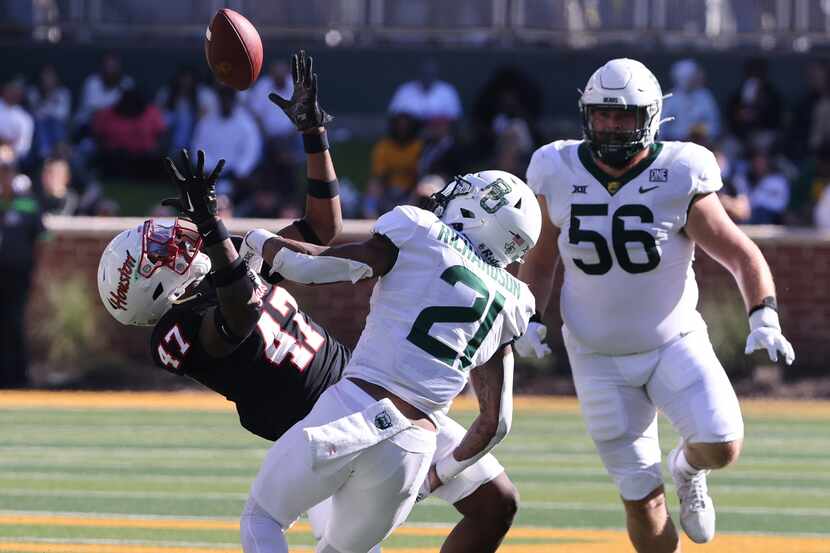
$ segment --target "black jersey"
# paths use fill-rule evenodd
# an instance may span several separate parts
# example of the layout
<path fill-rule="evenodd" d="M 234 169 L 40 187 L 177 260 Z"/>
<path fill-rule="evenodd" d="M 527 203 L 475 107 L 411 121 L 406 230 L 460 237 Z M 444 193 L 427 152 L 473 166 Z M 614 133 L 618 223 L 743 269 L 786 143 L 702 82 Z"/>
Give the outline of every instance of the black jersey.
<path fill-rule="evenodd" d="M 242 426 L 254 434 L 273 441 L 306 415 L 324 390 L 339 380 L 350 355 L 349 350 L 300 310 L 295 299 L 283 287 L 273 286 L 263 299 L 263 311 L 255 330 L 234 352 L 223 358 L 210 357 L 199 344 L 198 334 L 203 317 L 208 308 L 219 305 L 215 293 L 208 283 L 203 282 L 201 296 L 172 307 L 155 326 L 151 340 L 152 355 L 155 363 L 170 372 L 191 377 L 235 403 Z"/>

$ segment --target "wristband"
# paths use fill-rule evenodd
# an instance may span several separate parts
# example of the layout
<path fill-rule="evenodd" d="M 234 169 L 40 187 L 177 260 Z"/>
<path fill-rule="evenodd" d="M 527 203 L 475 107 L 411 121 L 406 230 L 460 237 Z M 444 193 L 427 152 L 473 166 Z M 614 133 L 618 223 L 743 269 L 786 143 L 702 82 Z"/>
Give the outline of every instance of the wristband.
<path fill-rule="evenodd" d="M 321 132 L 302 133 L 303 144 L 305 153 L 310 154 L 320 153 L 330 149 L 327 137 L 327 132 L 324 130 Z"/>
<path fill-rule="evenodd" d="M 770 308 L 777 312 L 778 310 L 777 302 L 775 296 L 768 296 L 762 299 L 760 304 L 752 307 L 749 311 L 748 315 L 751 316 L 753 313 L 766 307 Z"/>
<path fill-rule="evenodd" d="M 337 179 L 330 181 L 326 181 L 308 178 L 308 195 L 315 198 L 322 199 L 328 199 L 336 197 L 339 193 L 339 183 Z"/>
<path fill-rule="evenodd" d="M 452 451 L 448 455 L 439 460 L 436 464 L 436 474 L 443 485 L 447 483 L 467 468 L 468 463 L 456 460 Z"/>
<path fill-rule="evenodd" d="M 230 235 L 222 220 L 220 219 L 212 218 L 205 222 L 197 224 L 197 228 L 203 239 L 203 245 L 207 247 L 221 242 L 230 237 Z"/>
<path fill-rule="evenodd" d="M 237 257 L 230 265 L 212 273 L 213 284 L 217 287 L 225 287 L 243 278 L 247 275 L 248 269 L 247 265 L 241 257 Z"/>

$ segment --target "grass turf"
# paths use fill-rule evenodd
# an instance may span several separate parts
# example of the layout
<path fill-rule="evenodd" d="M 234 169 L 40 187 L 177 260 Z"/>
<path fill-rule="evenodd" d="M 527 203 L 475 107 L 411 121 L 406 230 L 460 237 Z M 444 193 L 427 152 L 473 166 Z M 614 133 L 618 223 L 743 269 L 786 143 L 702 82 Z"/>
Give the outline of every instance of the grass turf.
<path fill-rule="evenodd" d="M 268 443 L 245 432 L 228 409 L 174 408 L 177 395 L 171 393 L 168 405 L 134 403 L 130 408 L 101 407 L 81 401 L 71 406 L 42 399 L 29 405 L 0 392 L 0 552 L 127 553 L 238 550 L 237 518 Z M 713 474 L 709 483 L 718 508 L 718 527 L 724 546 L 709 551 L 727 551 L 733 541 L 738 552 L 752 540 L 767 540 L 772 550 L 830 551 L 830 438 L 827 434 L 828 413 L 806 409 L 803 414 L 765 412 L 763 404 L 752 404 L 746 411 L 746 447 L 739 465 Z M 596 456 L 573 401 L 553 410 L 533 401 L 515 412 L 513 431 L 495 452 L 522 493 L 521 509 L 503 551 L 628 551 L 623 532 L 624 522 L 617 494 Z M 458 515 L 451 507 L 432 497 L 415 508 L 407 524 L 384 543 L 386 551 L 436 551 Z M 288 535 L 293 547 L 308 551 L 313 542 L 306 525 L 301 524 Z M 674 446 L 677 437 L 667 424 L 661 424 L 661 443 L 665 453 Z M 463 406 L 453 416 L 467 425 L 475 414 Z M 775 545 L 776 536 L 790 538 L 785 546 Z M 676 499 L 669 485 L 671 509 L 676 513 Z M 827 548 L 809 549 L 810 538 Z M 764 534 L 760 536 L 733 536 L 729 533 Z M 561 529 L 592 530 L 587 532 L 566 532 Z"/>

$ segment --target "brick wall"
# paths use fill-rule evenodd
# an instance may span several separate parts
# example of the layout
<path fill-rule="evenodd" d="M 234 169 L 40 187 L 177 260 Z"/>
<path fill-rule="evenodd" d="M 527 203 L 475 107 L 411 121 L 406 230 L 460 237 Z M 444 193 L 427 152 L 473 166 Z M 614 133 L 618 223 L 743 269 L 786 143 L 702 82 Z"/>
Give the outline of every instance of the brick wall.
<path fill-rule="evenodd" d="M 794 230 L 755 227 L 748 230 L 764 252 L 776 277 L 783 327 L 797 350 L 799 368 L 824 370 L 826 361 L 830 354 L 830 235 L 810 230 Z M 141 223 L 140 219 L 53 218 L 46 221 L 53 238 L 43 244 L 30 308 L 29 329 L 33 332 L 47 314 L 45 289 L 75 274 L 83 279 L 95 295 L 93 316 L 101 326 L 101 332 L 110 345 L 134 360 L 147 360 L 147 329 L 121 327 L 112 320 L 98 301 L 95 277 L 99 255 L 110 238 L 120 230 Z M 368 309 L 371 281 L 354 286 L 337 284 L 319 287 L 287 286 L 307 312 L 347 344 L 353 345 L 359 336 Z M 700 251 L 695 266 L 701 287 L 702 300 L 739 296 L 730 274 Z M 253 227 L 280 228 L 285 221 L 234 220 L 229 226 L 233 232 L 241 233 Z M 348 221 L 342 241 L 358 239 L 368 233 L 371 223 L 364 221 Z M 546 316 L 551 325 L 558 325 L 558 294 L 554 294 Z M 555 330 L 551 334 L 554 345 L 561 343 Z M 32 354 L 35 360 L 43 357 L 36 347 Z M 556 286 L 562 281 L 560 274 Z"/>

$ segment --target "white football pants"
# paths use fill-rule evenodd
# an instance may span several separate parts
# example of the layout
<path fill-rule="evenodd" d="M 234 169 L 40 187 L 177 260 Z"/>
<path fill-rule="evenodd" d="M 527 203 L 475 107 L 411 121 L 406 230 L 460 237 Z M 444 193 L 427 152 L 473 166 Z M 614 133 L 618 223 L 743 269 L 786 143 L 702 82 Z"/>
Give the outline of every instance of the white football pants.
<path fill-rule="evenodd" d="M 406 519 L 413 506 L 420 486 L 428 471 L 436 446 L 436 433 L 412 425 L 391 437 L 367 448 L 326 470 L 313 470 L 311 448 L 303 428 L 322 426 L 361 411 L 378 402 L 348 379 L 343 379 L 323 393 L 310 413 L 286 432 L 270 449 L 252 486 L 249 501 L 241 520 L 242 548 L 247 553 L 288 552 L 283 531 L 289 528 L 303 512 L 332 496 L 331 516 L 317 548 L 317 553 L 366 553 L 385 538 Z"/>
<path fill-rule="evenodd" d="M 658 439 L 657 410 L 662 412 L 686 441 L 692 443 L 721 443 L 741 439 L 743 435 L 743 424 L 739 403 L 729 380 L 714 352 L 706 330 L 701 330 L 682 335 L 658 349 L 634 355 L 610 356 L 593 353 L 575 339 L 563 325 L 563 334 L 583 418 L 606 468 L 614 480 L 623 498 L 629 500 L 642 499 L 661 484 L 661 452 Z"/>
<path fill-rule="evenodd" d="M 504 472 L 504 468 L 492 454 L 487 454 L 448 483 L 435 490 L 432 495 L 439 497 L 450 504 L 454 504 L 470 495 L 483 485 L 491 481 Z M 456 448 L 463 438 L 466 432 L 465 428 L 443 413 L 437 413 L 434 417 L 439 425 L 436 451 L 431 464 L 449 454 Z M 319 504 L 309 509 L 307 513 L 313 534 L 317 541 L 321 539 L 331 517 L 332 501 L 330 497 Z M 369 553 L 380 553 L 380 546 L 372 549 Z"/>

